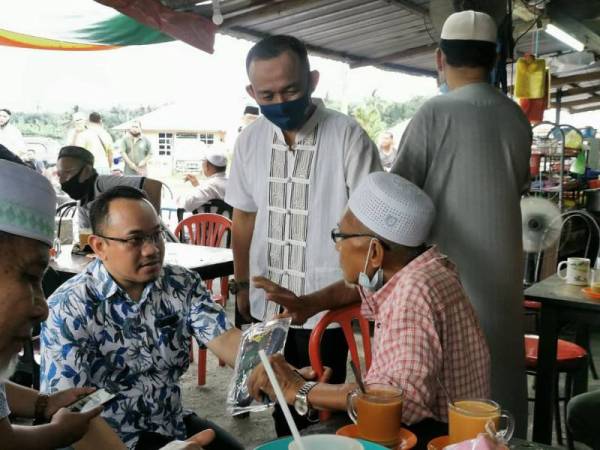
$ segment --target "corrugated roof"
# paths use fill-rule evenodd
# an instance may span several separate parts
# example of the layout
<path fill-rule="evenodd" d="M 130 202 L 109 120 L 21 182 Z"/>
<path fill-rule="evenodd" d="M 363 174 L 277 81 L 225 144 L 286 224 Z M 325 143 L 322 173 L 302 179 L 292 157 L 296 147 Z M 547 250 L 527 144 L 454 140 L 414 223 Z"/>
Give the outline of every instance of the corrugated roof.
<path fill-rule="evenodd" d="M 220 28 L 220 32 L 238 37 L 254 40 L 273 34 L 290 34 L 304 41 L 311 53 L 344 61 L 352 67 L 372 65 L 385 69 L 424 75 L 435 75 L 434 51 L 437 46 L 437 32 L 433 24 L 443 23 L 444 14 L 452 10 L 454 0 L 220 0 L 220 6 L 224 21 Z M 597 57 L 600 53 L 600 36 L 596 34 L 600 27 L 600 0 L 551 0 L 540 18 L 546 21 L 550 20 L 580 38 Z M 526 6 L 530 0 L 513 0 L 513 20 L 515 39 L 524 30 L 528 31 L 519 40 L 516 47 L 517 57 L 536 48 L 533 44 L 537 9 Z M 212 18 L 212 5 L 210 1 L 184 0 L 161 0 L 162 3 L 174 9 L 191 11 Z M 538 35 L 537 49 L 539 55 L 553 55 L 572 51 L 569 47 L 541 31 Z M 503 15 L 505 0 L 485 0 L 478 3 L 487 10 Z M 578 89 L 589 86 L 590 76 L 566 85 L 565 89 Z M 587 98 L 594 101 L 595 93 L 578 96 L 580 102 Z M 583 109 L 584 104 L 578 104 L 573 107 Z M 434 12 L 431 18 L 430 9 Z"/>

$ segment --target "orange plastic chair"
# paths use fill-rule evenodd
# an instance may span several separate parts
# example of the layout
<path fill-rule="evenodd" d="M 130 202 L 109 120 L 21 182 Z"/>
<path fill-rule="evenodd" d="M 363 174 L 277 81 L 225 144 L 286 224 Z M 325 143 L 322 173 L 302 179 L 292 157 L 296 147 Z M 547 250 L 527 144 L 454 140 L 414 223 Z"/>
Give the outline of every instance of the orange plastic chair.
<path fill-rule="evenodd" d="M 221 247 L 223 239 L 227 239 L 227 246 L 229 247 L 232 223 L 228 218 L 217 214 L 207 213 L 203 213 L 190 216 L 179 223 L 175 229 L 174 233 L 183 243 L 187 237 L 189 244 L 213 247 Z M 198 354 L 198 367 L 197 384 L 201 386 L 206 384 L 206 347 L 200 346 Z M 212 296 L 214 301 L 225 307 L 228 294 L 228 277 L 220 277 L 220 293 Z M 204 280 L 208 290 L 212 292 L 212 288 L 213 280 Z M 219 359 L 219 365 L 224 367 L 224 362 Z M 190 351 L 190 358 L 193 362 L 193 353 Z"/>
<path fill-rule="evenodd" d="M 320 343 L 327 326 L 332 323 L 338 323 L 342 328 L 350 352 L 351 358 L 356 367 L 360 369 L 360 360 L 357 345 L 353 330 L 352 323 L 355 319 L 359 325 L 362 337 L 366 371 L 370 369 L 372 357 L 369 327 L 369 321 L 360 313 L 360 304 L 356 304 L 347 307 L 331 310 L 323 316 L 311 333 L 309 340 L 309 357 L 312 368 L 315 372 L 319 380 L 323 380 L 324 368 L 321 357 Z M 320 411 L 320 421 L 328 419 L 330 415 L 330 411 Z"/>

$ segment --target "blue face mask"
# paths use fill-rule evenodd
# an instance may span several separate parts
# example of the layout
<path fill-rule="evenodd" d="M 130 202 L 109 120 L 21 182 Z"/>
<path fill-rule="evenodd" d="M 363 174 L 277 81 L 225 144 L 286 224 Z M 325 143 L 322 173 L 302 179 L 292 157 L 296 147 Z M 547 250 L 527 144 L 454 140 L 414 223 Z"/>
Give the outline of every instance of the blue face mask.
<path fill-rule="evenodd" d="M 300 98 L 290 101 L 277 104 L 265 105 L 259 105 L 262 114 L 276 126 L 285 131 L 298 129 L 304 124 L 306 111 L 309 105 L 310 99 L 310 95 L 307 90 L 307 93 Z"/>
<path fill-rule="evenodd" d="M 369 246 L 369 250 L 365 261 L 365 265 L 363 271 L 359 273 L 358 281 L 358 285 L 362 287 L 366 290 L 370 292 L 375 292 L 379 290 L 384 284 L 383 275 L 383 270 L 380 266 L 379 270 L 378 268 L 371 279 L 366 273 L 368 261 L 371 255 L 372 242 L 376 239 L 371 239 Z"/>
<path fill-rule="evenodd" d="M 448 83 L 444 82 L 439 86 L 439 93 L 443 95 L 448 93 L 449 91 Z"/>

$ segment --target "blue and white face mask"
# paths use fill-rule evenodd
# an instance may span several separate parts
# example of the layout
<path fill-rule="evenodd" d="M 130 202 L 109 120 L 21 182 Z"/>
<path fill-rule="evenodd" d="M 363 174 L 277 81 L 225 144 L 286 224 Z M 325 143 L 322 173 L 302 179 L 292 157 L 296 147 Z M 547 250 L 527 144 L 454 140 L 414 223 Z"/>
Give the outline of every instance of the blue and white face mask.
<path fill-rule="evenodd" d="M 377 240 L 374 238 L 370 240 L 368 253 L 367 254 L 363 271 L 359 273 L 358 281 L 358 285 L 370 292 L 375 292 L 379 290 L 383 285 L 383 270 L 381 267 L 377 269 L 372 278 L 369 278 L 366 272 L 369 259 L 371 255 L 372 242 Z"/>

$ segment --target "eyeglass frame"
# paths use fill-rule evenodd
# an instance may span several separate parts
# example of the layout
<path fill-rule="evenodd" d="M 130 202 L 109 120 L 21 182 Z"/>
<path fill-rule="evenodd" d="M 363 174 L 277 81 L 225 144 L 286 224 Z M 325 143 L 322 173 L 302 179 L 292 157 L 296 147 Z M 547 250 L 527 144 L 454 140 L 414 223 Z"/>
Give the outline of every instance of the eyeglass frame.
<path fill-rule="evenodd" d="M 335 245 L 336 244 L 342 241 L 350 238 L 361 237 L 369 237 L 378 241 L 379 241 L 383 248 L 387 250 L 391 249 L 389 245 L 380 238 L 376 236 L 371 234 L 361 233 L 344 233 L 340 232 L 338 227 L 336 227 L 331 230 L 330 236 Z"/>
<path fill-rule="evenodd" d="M 132 248 L 141 248 L 144 244 L 148 242 L 154 245 L 160 244 L 161 241 L 164 241 L 164 235 L 166 231 L 166 227 L 160 226 L 158 230 L 154 232 L 150 233 L 144 233 L 143 235 L 127 238 L 121 238 L 108 236 L 97 234 L 94 235 L 104 239 L 105 239 L 121 243 L 126 245 Z M 138 245 L 131 242 L 138 239 L 143 239 Z"/>

